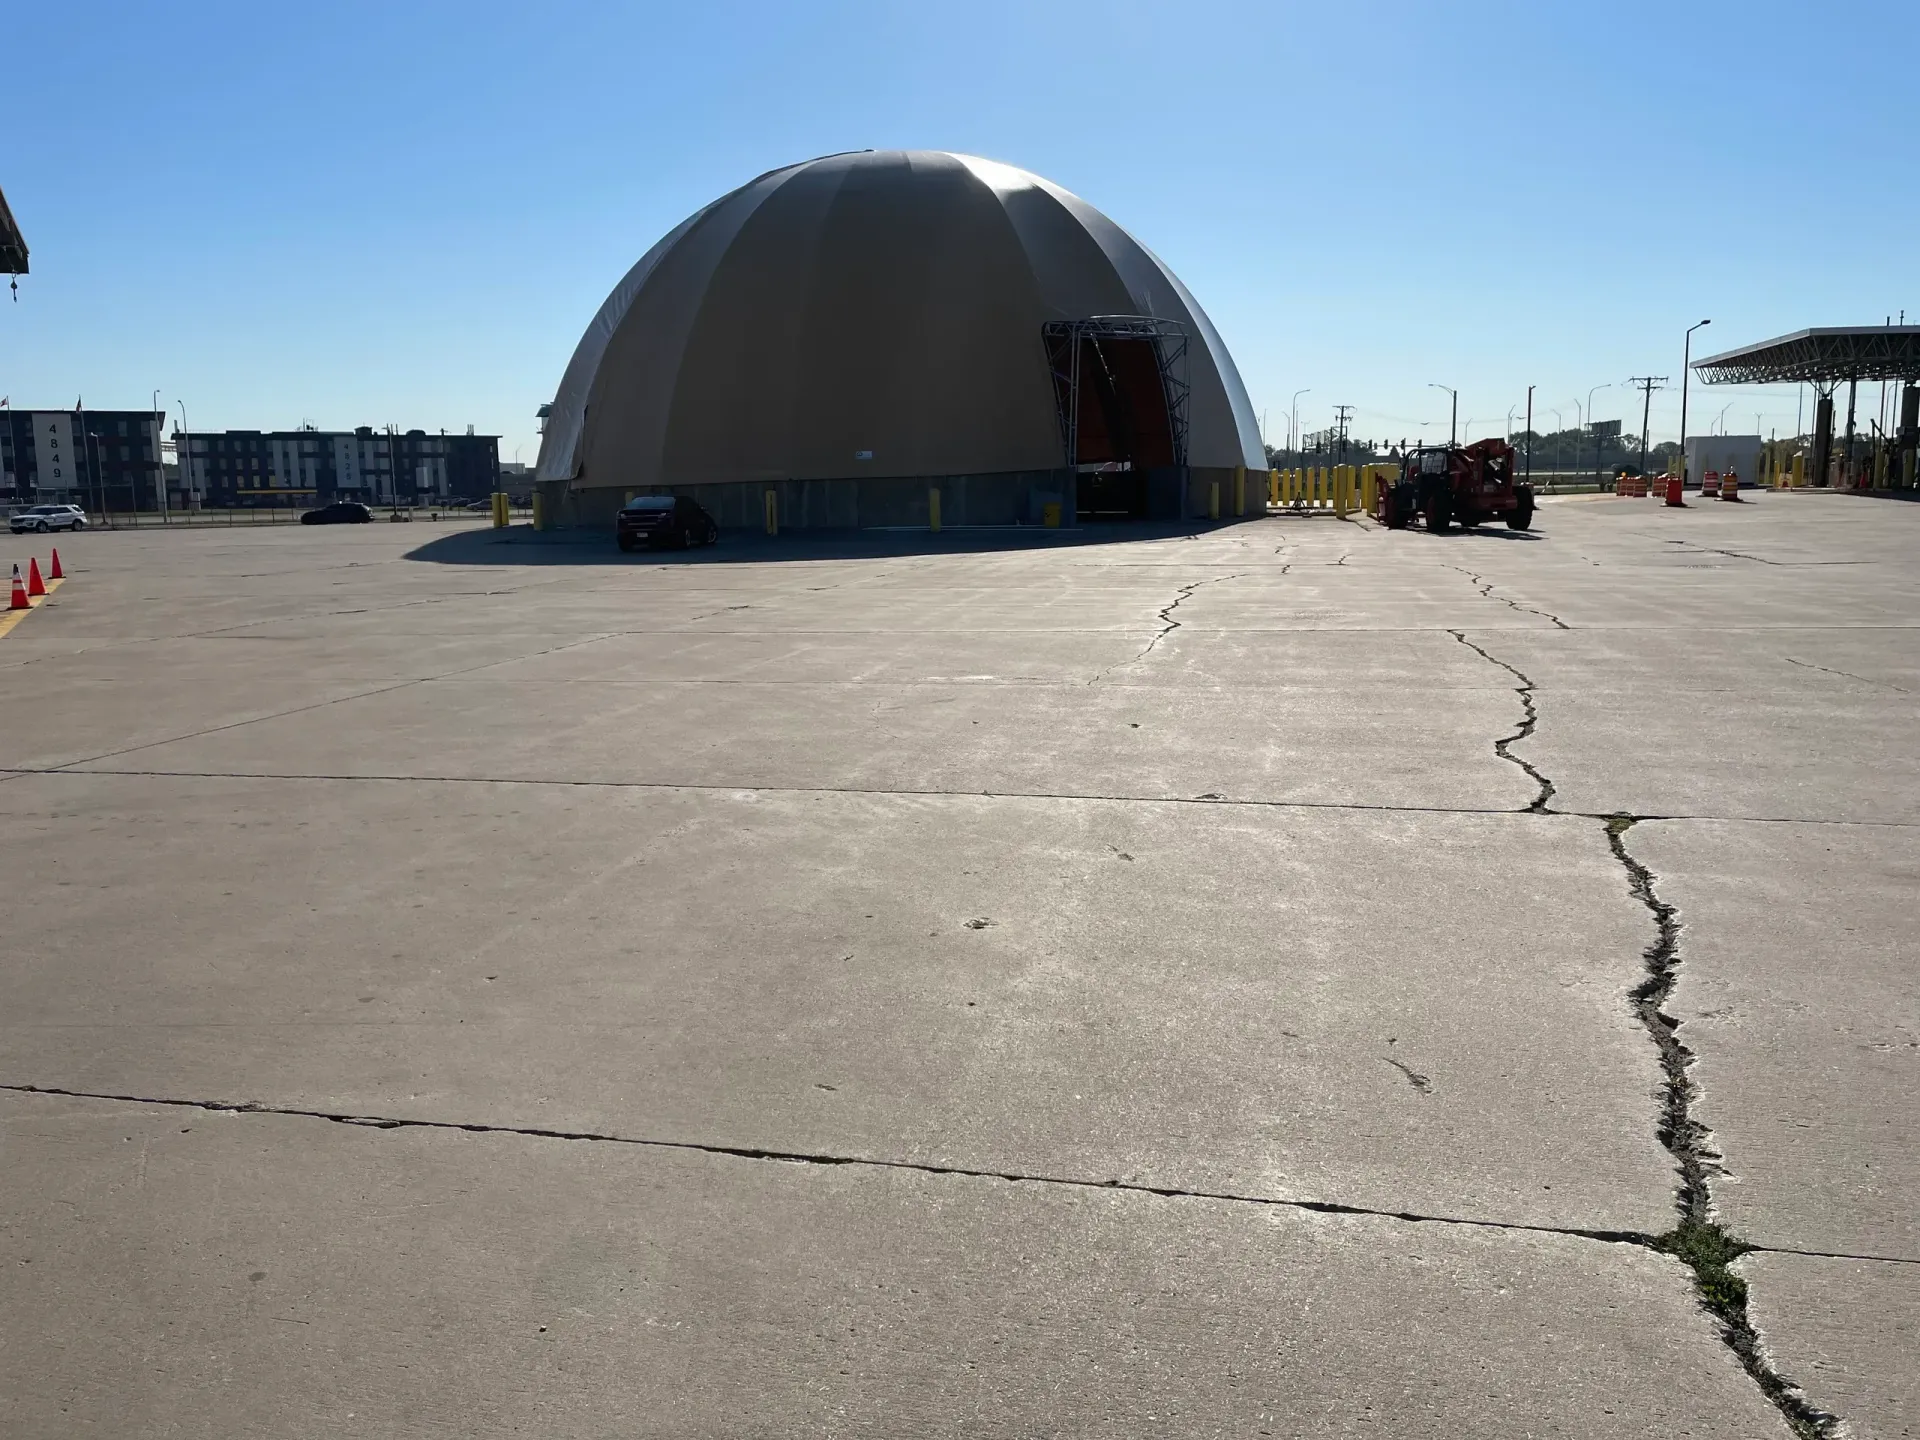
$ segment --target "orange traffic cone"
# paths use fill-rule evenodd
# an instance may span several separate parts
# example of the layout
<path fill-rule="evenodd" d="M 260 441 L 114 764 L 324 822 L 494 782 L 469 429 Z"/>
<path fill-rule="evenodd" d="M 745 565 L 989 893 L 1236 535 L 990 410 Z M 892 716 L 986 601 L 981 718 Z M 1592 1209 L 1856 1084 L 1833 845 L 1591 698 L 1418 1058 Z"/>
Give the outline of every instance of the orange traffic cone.
<path fill-rule="evenodd" d="M 52 580 L 59 580 L 65 578 L 57 548 L 52 550 L 48 578 Z"/>
<path fill-rule="evenodd" d="M 27 593 L 29 597 L 42 597 L 46 595 L 47 591 L 35 557 L 30 557 L 27 581 Z"/>
<path fill-rule="evenodd" d="M 17 562 L 13 567 L 11 593 L 9 610 L 24 610 L 32 608 Z"/>

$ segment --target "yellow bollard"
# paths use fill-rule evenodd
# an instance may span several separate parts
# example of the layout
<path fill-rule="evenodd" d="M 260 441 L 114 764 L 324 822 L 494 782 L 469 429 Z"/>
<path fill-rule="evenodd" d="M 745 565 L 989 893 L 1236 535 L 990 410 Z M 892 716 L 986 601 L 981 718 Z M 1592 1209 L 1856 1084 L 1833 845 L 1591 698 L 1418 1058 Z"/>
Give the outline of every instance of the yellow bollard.
<path fill-rule="evenodd" d="M 545 531 L 544 496 L 536 489 L 532 497 L 532 526 L 535 531 Z"/>
<path fill-rule="evenodd" d="M 771 488 L 764 492 L 765 531 L 770 536 L 778 534 L 778 507 L 777 492 Z"/>
<path fill-rule="evenodd" d="M 1218 480 L 1210 483 L 1210 496 L 1209 519 L 1218 520 L 1220 511 L 1220 488 Z"/>
<path fill-rule="evenodd" d="M 1292 469 L 1288 469 L 1278 472 L 1278 503 L 1283 507 L 1288 507 L 1292 504 L 1294 486 L 1293 477 L 1294 473 Z"/>
<path fill-rule="evenodd" d="M 1269 470 L 1269 494 L 1268 505 L 1273 506 L 1280 504 L 1280 473 L 1277 469 Z"/>
<path fill-rule="evenodd" d="M 1047 528 L 1058 528 L 1061 520 L 1062 506 L 1061 502 L 1047 502 L 1042 505 L 1043 526 Z"/>
<path fill-rule="evenodd" d="M 1244 517 L 1245 513 L 1246 485 L 1246 468 L 1243 464 L 1235 466 L 1235 517 Z"/>
<path fill-rule="evenodd" d="M 1352 466 L 1341 466 L 1336 469 L 1335 485 L 1334 512 L 1337 518 L 1345 519 L 1349 512 L 1352 486 Z"/>
<path fill-rule="evenodd" d="M 1364 513 L 1370 516 L 1376 512 L 1377 487 L 1379 478 L 1377 466 L 1370 464 L 1363 471 L 1362 500 L 1362 508 Z"/>
<path fill-rule="evenodd" d="M 929 528 L 931 532 L 938 532 L 941 527 L 941 516 L 940 491 L 936 488 L 930 488 L 928 492 L 928 504 Z"/>
<path fill-rule="evenodd" d="M 1804 453 L 1796 453 L 1792 458 L 1791 485 L 1795 488 L 1802 488 L 1805 484 L 1805 458 Z"/>

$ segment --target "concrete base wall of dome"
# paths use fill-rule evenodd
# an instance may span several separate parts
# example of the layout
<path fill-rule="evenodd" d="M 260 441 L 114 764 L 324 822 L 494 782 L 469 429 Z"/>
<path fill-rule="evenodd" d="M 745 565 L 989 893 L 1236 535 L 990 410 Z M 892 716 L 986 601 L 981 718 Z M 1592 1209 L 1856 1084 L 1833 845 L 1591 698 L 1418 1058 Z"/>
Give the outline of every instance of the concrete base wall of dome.
<path fill-rule="evenodd" d="M 1269 473 L 1264 469 L 1241 470 L 1234 467 L 1192 467 L 1188 484 L 1186 517 L 1192 519 L 1208 519 L 1215 515 L 1215 489 L 1217 485 L 1217 518 L 1224 520 L 1265 515 Z"/>
<path fill-rule="evenodd" d="M 611 526 L 616 511 L 630 494 L 685 494 L 699 501 L 724 529 L 764 529 L 767 492 L 775 494 L 779 526 L 783 530 L 835 530 L 921 527 L 930 523 L 930 492 L 938 490 L 941 526 L 1043 526 L 1048 505 L 1059 505 L 1059 524 L 1074 525 L 1075 501 L 1074 476 L 1063 469 L 932 477 L 730 481 L 622 488 L 574 484 L 560 510 L 561 522 L 571 526 Z"/>

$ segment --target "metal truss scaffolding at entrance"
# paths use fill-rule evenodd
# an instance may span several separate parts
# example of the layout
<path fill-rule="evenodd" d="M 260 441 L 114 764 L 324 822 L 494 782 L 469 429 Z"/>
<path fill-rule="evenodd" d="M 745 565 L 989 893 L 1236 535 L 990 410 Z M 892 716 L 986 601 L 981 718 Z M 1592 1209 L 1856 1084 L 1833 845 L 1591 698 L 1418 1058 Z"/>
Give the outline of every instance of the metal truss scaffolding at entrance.
<path fill-rule="evenodd" d="M 1075 320 L 1046 322 L 1043 332 L 1056 397 L 1067 469 L 1077 469 L 1081 463 L 1081 404 L 1087 362 L 1108 366 L 1102 342 L 1147 342 L 1151 347 L 1158 370 L 1170 433 L 1173 464 L 1184 478 L 1187 469 L 1190 388 L 1188 360 L 1189 336 L 1180 322 L 1141 315 L 1104 315 Z"/>

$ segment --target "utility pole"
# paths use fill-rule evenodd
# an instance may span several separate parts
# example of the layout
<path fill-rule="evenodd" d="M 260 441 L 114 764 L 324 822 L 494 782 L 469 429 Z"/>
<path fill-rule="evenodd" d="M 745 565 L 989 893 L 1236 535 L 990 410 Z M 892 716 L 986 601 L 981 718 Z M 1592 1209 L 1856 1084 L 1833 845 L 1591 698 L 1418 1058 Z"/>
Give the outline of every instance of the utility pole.
<path fill-rule="evenodd" d="M 1347 449 L 1347 437 L 1348 423 L 1353 406 L 1344 404 L 1335 406 L 1338 431 L 1338 454 L 1343 460 Z"/>
<path fill-rule="evenodd" d="M 1627 385 L 1643 388 L 1644 394 L 1642 436 L 1640 450 L 1640 469 L 1644 473 L 1646 469 L 1649 433 L 1651 395 L 1656 389 L 1665 388 L 1668 377 L 1641 376 L 1629 378 Z"/>

